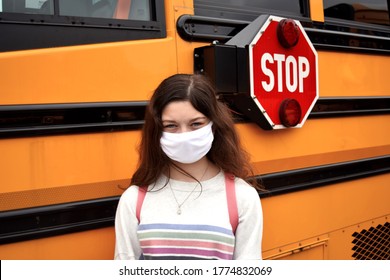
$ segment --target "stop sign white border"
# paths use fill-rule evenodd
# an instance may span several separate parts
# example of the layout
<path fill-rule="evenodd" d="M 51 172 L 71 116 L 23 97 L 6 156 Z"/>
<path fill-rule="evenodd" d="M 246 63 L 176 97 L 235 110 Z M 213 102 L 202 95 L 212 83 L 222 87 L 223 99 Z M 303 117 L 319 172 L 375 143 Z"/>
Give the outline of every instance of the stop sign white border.
<path fill-rule="evenodd" d="M 274 124 L 266 111 L 260 103 L 257 98 L 254 92 L 253 56 L 253 49 L 256 44 L 260 38 L 271 22 L 275 21 L 279 22 L 285 18 L 270 15 L 264 24 L 258 32 L 252 41 L 249 45 L 249 62 L 250 84 L 250 94 L 252 98 L 263 114 L 273 129 L 283 129 L 288 128 L 282 125 L 278 125 Z M 314 99 L 306 113 L 303 117 L 301 122 L 293 128 L 298 128 L 302 127 L 310 113 L 319 96 L 318 68 L 318 56 L 317 52 L 311 42 L 303 28 L 300 22 L 296 20 L 293 21 L 299 26 L 301 33 L 305 38 L 309 45 L 312 50 L 315 57 L 316 83 L 316 95 Z"/>

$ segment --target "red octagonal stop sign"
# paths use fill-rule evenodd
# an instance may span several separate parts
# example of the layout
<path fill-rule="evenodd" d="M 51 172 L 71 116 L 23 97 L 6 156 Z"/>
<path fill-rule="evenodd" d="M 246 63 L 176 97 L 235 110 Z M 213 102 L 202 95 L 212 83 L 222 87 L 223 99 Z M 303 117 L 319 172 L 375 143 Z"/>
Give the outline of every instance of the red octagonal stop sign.
<path fill-rule="evenodd" d="M 250 83 L 250 93 L 256 104 L 273 129 L 292 127 L 301 127 L 307 118 L 319 95 L 318 86 L 318 63 L 317 53 L 310 41 L 299 21 L 290 20 L 290 26 L 287 26 L 287 41 L 292 40 L 289 32 L 294 27 L 298 40 L 289 45 L 283 44 L 283 34 L 279 34 L 278 40 L 278 26 L 281 26 L 280 22 L 285 23 L 286 20 L 280 17 L 270 16 L 249 45 Z M 291 118 L 294 123 L 289 125 Z"/>

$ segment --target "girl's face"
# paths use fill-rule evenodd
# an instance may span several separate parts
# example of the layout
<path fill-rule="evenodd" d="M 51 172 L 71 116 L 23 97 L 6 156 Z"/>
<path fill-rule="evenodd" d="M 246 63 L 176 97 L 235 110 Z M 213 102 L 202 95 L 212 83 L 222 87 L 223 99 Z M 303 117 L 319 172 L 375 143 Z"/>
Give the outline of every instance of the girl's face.
<path fill-rule="evenodd" d="M 205 126 L 209 123 L 209 119 L 204 115 L 200 112 L 195 109 L 189 101 L 175 101 L 170 103 L 163 109 L 162 114 L 162 123 L 164 132 L 176 133 L 180 133 L 193 131 Z"/>

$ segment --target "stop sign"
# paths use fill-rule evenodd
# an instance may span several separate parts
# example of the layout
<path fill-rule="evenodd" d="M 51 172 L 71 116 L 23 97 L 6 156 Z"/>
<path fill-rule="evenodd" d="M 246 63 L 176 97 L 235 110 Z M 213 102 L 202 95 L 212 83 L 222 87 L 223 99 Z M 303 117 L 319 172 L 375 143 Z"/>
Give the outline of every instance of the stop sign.
<path fill-rule="evenodd" d="M 317 53 L 310 41 L 299 21 L 285 19 L 270 15 L 249 45 L 249 52 L 250 94 L 258 107 L 273 129 L 277 129 L 289 127 L 301 127 L 307 118 L 319 95 L 318 86 L 318 62 Z"/>

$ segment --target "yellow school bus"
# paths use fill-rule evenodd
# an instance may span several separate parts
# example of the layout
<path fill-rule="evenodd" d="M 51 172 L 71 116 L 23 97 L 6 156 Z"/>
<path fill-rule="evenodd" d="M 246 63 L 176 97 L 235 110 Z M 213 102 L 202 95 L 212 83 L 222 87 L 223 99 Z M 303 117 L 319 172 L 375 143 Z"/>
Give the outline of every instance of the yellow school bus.
<path fill-rule="evenodd" d="M 0 0 L 0 259 L 112 259 L 114 252 L 114 218 L 118 199 L 128 185 L 137 163 L 137 151 L 145 108 L 154 89 L 165 78 L 175 73 L 191 73 L 202 70 L 203 65 L 211 62 L 194 54 L 203 48 L 211 46 L 223 46 L 263 14 L 299 21 L 318 54 L 318 87 L 319 95 L 304 125 L 300 128 L 264 129 L 238 105 L 240 99 L 230 102 L 234 92 L 218 92 L 232 109 L 238 131 L 245 147 L 249 152 L 259 180 L 267 190 L 260 192 L 264 215 L 263 259 L 390 259 L 390 87 L 388 69 L 390 65 L 390 26 L 388 1 L 290 0 L 266 1 L 244 0 L 231 1 L 217 0 Z"/>

